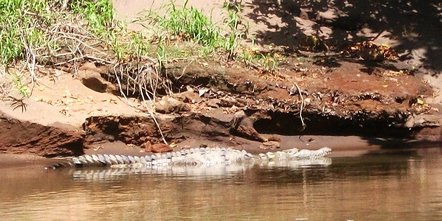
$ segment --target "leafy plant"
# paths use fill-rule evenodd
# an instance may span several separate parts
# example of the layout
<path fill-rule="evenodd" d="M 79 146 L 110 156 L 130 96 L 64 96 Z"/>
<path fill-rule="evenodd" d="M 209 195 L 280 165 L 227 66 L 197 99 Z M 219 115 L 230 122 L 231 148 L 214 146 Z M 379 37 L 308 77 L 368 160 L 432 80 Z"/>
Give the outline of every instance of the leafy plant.
<path fill-rule="evenodd" d="M 233 60 L 236 55 L 236 50 L 240 44 L 240 40 L 243 38 L 244 32 L 240 30 L 240 24 L 243 24 L 242 23 L 238 14 L 241 10 L 241 2 L 236 3 L 234 4 L 230 2 L 225 2 L 224 4 L 224 8 L 227 9 L 228 15 L 226 19 L 224 19 L 224 24 L 228 27 L 229 31 L 228 35 L 224 41 L 224 46 L 225 50 L 228 52 L 228 58 L 229 60 Z"/>
<path fill-rule="evenodd" d="M 53 19 L 48 11 L 49 6 L 46 1 L 40 0 L 0 0 L 0 63 L 6 64 L 24 55 L 25 44 L 30 44 L 36 47 L 41 46 L 45 39 L 42 29 L 46 28 L 53 20 Z"/>
<path fill-rule="evenodd" d="M 239 59 L 243 61 L 246 65 L 250 66 L 272 73 L 276 71 L 279 63 L 283 60 L 283 57 L 276 52 L 271 52 L 273 51 L 268 52 L 260 51 L 256 49 L 244 48 L 239 56 Z"/>
<path fill-rule="evenodd" d="M 23 82 L 22 76 L 21 76 L 14 71 L 8 71 L 9 75 L 10 75 L 13 86 L 15 87 L 20 94 L 21 95 L 24 97 L 29 97 L 29 90 L 26 84 L 24 83 Z"/>
<path fill-rule="evenodd" d="M 110 0 L 77 0 L 75 1 L 71 1 L 70 8 L 76 13 L 82 14 L 89 23 L 91 29 L 97 34 L 104 35 L 108 33 L 108 29 L 113 26 L 114 15 L 114 11 Z"/>
<path fill-rule="evenodd" d="M 169 31 L 174 35 L 182 38 L 186 40 L 191 40 L 204 46 L 210 46 L 216 49 L 220 36 L 221 38 L 220 29 L 214 25 L 211 19 L 206 16 L 199 10 L 193 7 L 187 7 L 188 0 L 186 1 L 183 7 L 178 7 L 172 2 L 169 10 L 166 16 L 161 17 L 157 17 L 157 21 L 160 26 L 161 27 Z"/>

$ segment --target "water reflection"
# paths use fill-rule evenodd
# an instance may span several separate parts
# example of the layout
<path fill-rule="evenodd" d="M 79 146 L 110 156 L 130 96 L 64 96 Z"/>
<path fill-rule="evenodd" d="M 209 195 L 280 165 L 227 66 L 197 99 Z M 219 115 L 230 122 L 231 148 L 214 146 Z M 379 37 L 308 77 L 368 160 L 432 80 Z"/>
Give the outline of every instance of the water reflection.
<path fill-rule="evenodd" d="M 0 170 L 2 181 L 0 185 L 0 211 L 3 220 L 34 220 L 38 219 L 61 220 L 224 220 L 292 220 L 299 219 L 322 220 L 442 220 L 442 166 L 441 149 L 428 149 L 410 154 L 392 154 L 372 155 L 354 158 L 333 158 L 333 164 L 326 166 L 296 167 L 254 167 L 211 172 L 168 171 L 104 170 L 80 170 L 44 171 L 33 169 L 27 172 L 22 168 L 18 170 Z"/>
<path fill-rule="evenodd" d="M 319 158 L 317 159 L 306 159 L 293 161 L 283 160 L 285 161 L 266 162 L 258 165 L 251 163 L 234 163 L 226 165 L 217 164 L 213 165 L 180 166 L 168 167 L 170 166 L 150 167 L 122 168 L 94 168 L 72 169 L 69 170 L 75 180 L 96 181 L 105 180 L 123 179 L 127 176 L 133 174 L 145 174 L 169 176 L 181 179 L 201 179 L 205 180 L 226 178 L 233 176 L 244 174 L 248 170 L 257 167 L 271 171 L 278 168 L 284 168 L 294 170 L 304 168 L 318 168 L 330 166 L 333 161 L 329 158 Z"/>

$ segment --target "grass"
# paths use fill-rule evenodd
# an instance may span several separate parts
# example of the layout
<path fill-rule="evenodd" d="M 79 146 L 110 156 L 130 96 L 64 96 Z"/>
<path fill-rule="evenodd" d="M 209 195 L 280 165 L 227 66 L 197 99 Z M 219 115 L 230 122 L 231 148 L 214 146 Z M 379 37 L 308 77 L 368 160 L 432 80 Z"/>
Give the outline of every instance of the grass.
<path fill-rule="evenodd" d="M 78 14 L 82 14 L 88 22 L 91 30 L 97 34 L 106 36 L 108 33 L 110 28 L 113 27 L 114 15 L 114 11 L 110 0 L 94 0 L 96 1 L 88 0 L 77 0 L 75 1 L 71 1 L 69 6 L 73 12 Z"/>
<path fill-rule="evenodd" d="M 6 64 L 23 59 L 27 59 L 31 54 L 35 57 L 43 57 L 48 55 L 43 53 L 46 53 L 63 49 L 65 38 L 58 41 L 52 39 L 53 31 L 58 22 L 60 27 L 63 22 L 72 23 L 76 16 L 84 17 L 88 24 L 88 30 L 96 34 L 105 35 L 109 35 L 109 29 L 113 20 L 113 10 L 109 0 L 100 0 L 96 1 L 90 0 L 84 0 L 70 1 L 70 5 L 65 9 L 58 5 L 58 1 L 54 0 L 0 0 L 0 63 Z"/>
<path fill-rule="evenodd" d="M 274 53 L 257 53 L 244 45 L 242 45 L 248 31 L 248 26 L 239 15 L 241 8 L 241 1 L 237 3 L 233 3 L 225 1 L 223 7 L 226 11 L 226 16 L 223 20 L 222 24 L 216 24 L 200 10 L 187 6 L 187 1 L 181 6 L 177 6 L 172 2 L 166 6 L 166 11 L 162 17 L 151 10 L 147 14 L 141 21 L 145 23 L 148 21 L 154 25 L 149 29 L 159 29 L 160 36 L 155 37 L 162 39 L 161 45 L 157 51 L 157 57 L 160 57 L 163 63 L 169 60 L 177 59 L 169 51 L 169 42 L 184 42 L 188 41 L 197 44 L 192 48 L 181 47 L 182 53 L 174 53 L 177 54 L 190 54 L 185 52 L 187 50 L 193 51 L 198 50 L 198 59 L 209 59 L 220 60 L 220 55 L 222 60 L 241 62 L 247 66 L 261 69 L 266 72 L 275 72 L 282 57 Z M 178 46 L 173 49 L 180 50 Z"/>
<path fill-rule="evenodd" d="M 260 51 L 256 49 L 250 48 L 243 48 L 238 56 L 238 60 L 242 61 L 243 62 L 248 66 L 263 70 L 264 72 L 268 72 L 272 73 L 276 71 L 280 62 L 284 60 L 283 56 L 276 52 L 271 51 L 269 52 Z"/>
<path fill-rule="evenodd" d="M 172 2 L 170 3 L 170 7 L 166 13 L 168 15 L 161 17 L 157 15 L 154 18 L 158 25 L 169 32 L 170 34 L 178 37 L 184 40 L 191 40 L 203 46 L 207 47 L 216 48 L 219 46 L 219 42 L 221 38 L 220 29 L 213 23 L 211 19 L 206 16 L 199 10 L 193 7 L 187 7 L 187 0 L 182 7 L 178 7 Z"/>
<path fill-rule="evenodd" d="M 174 60 L 188 60 L 207 59 L 239 62 L 271 72 L 276 70 L 280 58 L 271 53 L 258 53 L 247 48 L 242 43 L 245 38 L 248 28 L 239 15 L 241 3 L 237 4 L 225 2 L 226 17 L 221 24 L 216 24 L 200 10 L 187 5 L 187 0 L 183 6 L 178 6 L 171 2 L 165 6 L 167 11 L 163 17 L 151 11 L 146 18 L 154 24 L 156 35 L 128 31 L 122 23 L 115 20 L 114 11 L 111 4 L 111 0 L 77 0 L 67 1 L 68 5 L 62 6 L 59 0 L 0 0 L 0 66 L 13 66 L 17 73 L 11 77 L 13 84 L 23 96 L 27 96 L 31 93 L 24 82 L 35 82 L 37 78 L 36 71 L 39 65 L 50 65 L 56 67 L 62 65 L 74 65 L 79 62 L 86 60 L 109 64 L 117 64 L 134 61 L 142 62 L 154 59 L 159 68 L 163 67 L 167 62 Z M 28 77 L 20 73 L 27 70 Z M 14 71 L 7 71 L 11 76 Z"/>
<path fill-rule="evenodd" d="M 14 86 L 22 97 L 29 97 L 30 93 L 29 89 L 26 83 L 22 82 L 24 81 L 22 76 L 20 76 L 20 74 L 14 71 L 12 71 L 8 73 L 10 75 L 13 86 Z"/>
<path fill-rule="evenodd" d="M 69 1 L 69 4 L 64 7 L 61 5 L 59 0 L 0 0 L 0 66 L 13 67 L 5 72 L 10 75 L 11 83 L 24 97 L 28 97 L 31 93 L 24 82 L 28 82 L 30 76 L 31 84 L 37 80 L 36 71 L 39 65 L 53 65 L 71 63 L 85 59 L 87 48 L 91 50 L 95 50 L 91 39 L 110 39 L 114 30 L 112 29 L 113 19 L 113 9 L 109 0 L 83 0 Z M 27 75 L 23 74 L 26 70 L 29 74 Z"/>
<path fill-rule="evenodd" d="M 239 4 L 234 4 L 229 2 L 225 2 L 224 5 L 224 9 L 226 9 L 228 14 L 227 18 L 223 20 L 225 24 L 228 27 L 229 31 L 224 42 L 224 49 L 227 51 L 229 60 L 233 60 L 236 56 L 236 52 L 241 40 L 244 36 L 245 32 L 240 30 L 240 26 L 242 23 L 239 15 L 238 14 L 241 10 L 241 2 L 237 3 Z M 249 27 L 243 27 L 247 32 L 248 28 Z"/>
<path fill-rule="evenodd" d="M 34 0 L 0 0 L 0 63 L 4 64 L 9 63 L 15 59 L 24 56 L 24 49 L 26 44 L 32 45 L 35 47 L 41 46 L 42 42 L 44 42 L 44 35 L 42 29 L 48 26 L 52 21 L 52 20 L 46 10 L 48 5 L 44 1 Z"/>

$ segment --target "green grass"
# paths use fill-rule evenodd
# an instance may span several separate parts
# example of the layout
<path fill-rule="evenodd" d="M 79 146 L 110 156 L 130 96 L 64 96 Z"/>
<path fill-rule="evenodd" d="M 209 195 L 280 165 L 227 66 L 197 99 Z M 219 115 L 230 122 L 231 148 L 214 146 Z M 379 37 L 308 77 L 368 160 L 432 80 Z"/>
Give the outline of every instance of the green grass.
<path fill-rule="evenodd" d="M 224 41 L 223 45 L 228 54 L 228 59 L 231 60 L 235 58 L 237 49 L 239 46 L 241 40 L 245 34 L 244 32 L 240 30 L 241 20 L 238 14 L 241 10 L 241 3 L 237 4 L 233 4 L 229 2 L 225 2 L 224 7 L 227 11 L 228 15 L 226 19 L 224 19 L 224 23 L 228 28 L 229 32 Z M 245 27 L 245 31 L 247 31 L 249 27 Z"/>
<path fill-rule="evenodd" d="M 78 14 L 82 14 L 86 20 L 87 20 L 92 31 L 100 35 L 107 35 L 111 27 L 113 27 L 114 15 L 114 11 L 110 0 L 75 0 L 70 3 L 69 7 L 71 8 L 73 12 Z"/>
<path fill-rule="evenodd" d="M 166 5 L 166 12 L 162 17 L 151 10 L 146 16 L 147 21 L 153 22 L 154 26 L 149 28 L 153 29 L 158 28 L 161 36 L 157 38 L 163 39 L 159 45 L 156 55 L 162 63 L 175 59 L 174 54 L 181 54 L 179 53 L 169 53 L 171 48 L 179 50 L 179 47 L 171 47 L 166 39 L 174 39 L 175 41 L 182 42 L 190 41 L 197 44 L 192 48 L 181 47 L 182 54 L 193 54 L 185 51 L 189 50 L 198 51 L 197 56 L 200 59 L 212 59 L 219 60 L 219 56 L 224 56 L 224 60 L 241 62 L 247 66 L 252 66 L 267 72 L 275 72 L 282 59 L 277 53 L 257 53 L 252 51 L 243 44 L 248 30 L 248 26 L 239 15 L 241 8 L 241 2 L 237 3 L 225 2 L 223 7 L 226 11 L 226 16 L 223 20 L 222 24 L 216 24 L 200 10 L 187 6 L 187 0 L 183 6 L 178 6 L 173 3 Z"/>
<path fill-rule="evenodd" d="M 248 66 L 252 66 L 260 69 L 266 72 L 268 72 L 272 73 L 276 71 L 280 62 L 282 62 L 284 59 L 281 55 L 275 52 L 270 52 L 266 53 L 246 48 L 241 50 L 241 52 L 238 56 L 238 60 L 243 62 Z"/>
<path fill-rule="evenodd" d="M 220 25 L 215 24 L 210 17 L 206 16 L 201 10 L 187 6 L 187 0 L 183 6 L 177 6 L 172 2 L 163 7 L 166 7 L 166 11 L 162 17 L 150 10 L 145 19 L 152 22 L 162 30 L 166 32 L 167 37 L 180 41 L 190 41 L 197 44 L 200 56 L 203 58 L 213 57 L 214 54 L 222 52 L 227 54 L 227 60 L 233 60 L 236 56 L 236 51 L 244 34 L 240 29 L 242 26 L 238 12 L 241 10 L 239 5 L 233 5 L 229 3 L 224 3 L 224 9 L 226 9 L 227 15 L 222 24 Z"/>
<path fill-rule="evenodd" d="M 88 29 L 94 33 L 103 36 L 110 36 L 114 13 L 110 0 L 82 0 L 70 1 L 70 5 L 64 11 L 57 3 L 60 1 L 52 0 L 0 0 L 0 63 L 6 64 L 24 58 L 26 48 L 38 50 L 37 49 L 48 46 L 50 37 L 48 33 L 52 25 L 65 19 L 66 21 L 76 16 L 82 16 L 88 23 Z M 56 43 L 52 42 L 51 48 L 54 49 L 60 48 Z"/>
<path fill-rule="evenodd" d="M 29 89 L 26 83 L 23 82 L 23 77 L 18 74 L 18 73 L 14 71 L 10 71 L 9 74 L 9 75 L 11 78 L 12 83 L 14 87 L 19 93 L 22 97 L 29 97 L 30 93 L 29 94 Z"/>
<path fill-rule="evenodd" d="M 20 80 L 17 76 L 25 76 L 23 72 L 27 70 L 31 76 L 32 82 L 37 78 L 35 72 L 37 65 L 43 65 L 52 64 L 58 62 L 62 63 L 83 56 L 84 50 L 89 44 L 88 40 L 93 38 L 94 34 L 96 39 L 102 39 L 109 42 L 113 33 L 113 21 L 114 13 L 110 0 L 76 0 L 70 1 L 66 8 L 62 8 L 59 0 L 0 0 L 0 66 L 5 65 L 9 65 L 12 69 L 6 72 L 11 76 L 11 82 L 24 97 L 30 95 L 25 83 Z M 70 56 L 62 56 L 68 54 Z"/>
<path fill-rule="evenodd" d="M 46 1 L 38 0 L 0 0 L 0 63 L 6 64 L 17 58 L 23 57 L 24 53 L 24 49 L 27 44 L 38 48 L 44 42 L 45 38 L 43 29 L 45 29 L 53 20 L 48 12 L 49 6 Z"/>
<path fill-rule="evenodd" d="M 28 70 L 32 76 L 34 82 L 36 65 L 59 65 L 84 61 L 84 59 L 95 59 L 109 63 L 122 63 L 135 60 L 142 61 L 146 57 L 154 57 L 162 68 L 168 61 L 179 60 L 189 60 L 204 59 L 236 61 L 271 72 L 276 71 L 280 58 L 272 53 L 256 53 L 244 48 L 243 42 L 248 28 L 240 16 L 241 4 L 225 3 L 226 16 L 221 24 L 215 24 L 209 16 L 205 15 L 202 11 L 187 5 L 187 0 L 183 6 L 177 6 L 173 2 L 165 6 L 167 11 L 164 16 L 159 16 L 151 11 L 147 17 L 159 30 L 153 29 L 154 36 L 139 32 L 128 31 L 124 24 L 115 20 L 115 14 L 110 0 L 70 0 L 65 8 L 60 5 L 61 0 L 0 0 L 0 64 L 11 65 L 16 70 Z M 16 77 L 12 76 L 15 87 L 19 90 L 22 95 L 28 95 L 26 84 Z M 24 76 L 22 72 L 15 76 Z"/>
<path fill-rule="evenodd" d="M 170 32 L 170 34 L 174 35 L 186 40 L 191 40 L 203 46 L 213 47 L 214 49 L 218 47 L 219 41 L 221 38 L 220 29 L 213 23 L 211 19 L 206 16 L 199 10 L 195 8 L 191 7 L 187 7 L 187 0 L 183 7 L 178 7 L 172 2 L 166 16 L 162 17 L 157 16 L 155 19 L 160 27 Z"/>

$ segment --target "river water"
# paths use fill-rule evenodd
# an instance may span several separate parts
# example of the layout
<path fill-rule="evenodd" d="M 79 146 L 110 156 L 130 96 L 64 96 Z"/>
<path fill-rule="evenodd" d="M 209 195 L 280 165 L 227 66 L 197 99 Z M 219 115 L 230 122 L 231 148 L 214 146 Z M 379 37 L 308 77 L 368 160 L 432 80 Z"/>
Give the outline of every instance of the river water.
<path fill-rule="evenodd" d="M 0 169 L 0 220 L 415 220 L 442 220 L 442 148 L 425 149 L 402 151 L 398 153 L 373 154 L 356 157 L 332 158 L 332 164 L 328 166 L 279 167 L 221 168 L 212 170 L 208 168 L 196 169 L 152 170 L 96 169 L 46 171 L 38 166 Z"/>

